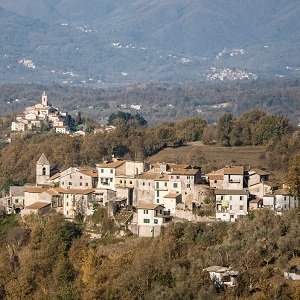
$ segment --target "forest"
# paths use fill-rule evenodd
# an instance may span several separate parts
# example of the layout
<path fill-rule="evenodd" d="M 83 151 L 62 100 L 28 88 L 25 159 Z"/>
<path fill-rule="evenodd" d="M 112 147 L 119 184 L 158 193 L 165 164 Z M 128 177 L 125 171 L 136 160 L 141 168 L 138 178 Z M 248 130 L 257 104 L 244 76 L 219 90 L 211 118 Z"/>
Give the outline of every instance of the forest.
<path fill-rule="evenodd" d="M 43 91 L 47 92 L 48 98 L 52 105 L 73 115 L 81 111 L 86 116 L 105 124 L 110 115 L 120 110 L 133 115 L 138 113 L 146 119 L 149 125 L 156 125 L 166 120 L 173 122 L 187 117 L 191 118 L 198 116 L 206 120 L 208 124 L 216 123 L 220 116 L 226 113 L 232 113 L 236 118 L 251 110 L 258 108 L 268 114 L 281 114 L 291 122 L 296 124 L 300 121 L 299 108 L 299 102 L 300 82 L 299 78 L 288 79 L 282 78 L 274 80 L 237 82 L 201 82 L 190 84 L 175 84 L 163 83 L 157 84 L 153 83 L 119 86 L 81 86 L 71 87 L 63 85 L 5 84 L 0 85 L 0 99 L 1 115 L 4 116 L 10 113 L 22 112 L 27 107 L 40 102 Z M 132 109 L 131 105 L 142 105 L 140 110 Z"/>
<path fill-rule="evenodd" d="M 118 228 L 115 220 L 109 217 L 105 208 L 99 208 L 85 224 L 66 221 L 61 216 L 54 213 L 46 216 L 30 215 L 23 219 L 16 215 L 6 216 L 2 213 L 0 223 L 0 299 L 65 299 L 129 299 L 197 299 L 201 300 L 230 299 L 263 299 L 267 300 L 282 299 L 300 299 L 300 282 L 284 279 L 283 272 L 299 268 L 300 244 L 299 228 L 300 214 L 299 209 L 284 212 L 281 216 L 275 215 L 273 211 L 265 209 L 251 213 L 237 223 L 199 223 L 185 222 L 171 223 L 158 238 L 139 238 L 129 233 L 121 237 L 119 233 L 127 230 Z M 218 287 L 211 282 L 208 272 L 202 269 L 214 265 L 229 266 L 238 271 L 236 286 L 232 288 Z M 91 238 L 89 228 L 98 231 L 99 238 Z"/>

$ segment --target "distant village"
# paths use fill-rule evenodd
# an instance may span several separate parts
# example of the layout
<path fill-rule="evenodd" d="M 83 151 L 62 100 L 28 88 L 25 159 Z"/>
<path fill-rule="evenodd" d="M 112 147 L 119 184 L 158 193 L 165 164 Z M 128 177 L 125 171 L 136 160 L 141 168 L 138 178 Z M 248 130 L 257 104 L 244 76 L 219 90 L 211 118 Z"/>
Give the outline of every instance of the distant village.
<path fill-rule="evenodd" d="M 162 227 L 167 226 L 173 220 L 180 220 L 214 222 L 220 221 L 235 222 L 244 217 L 252 211 L 262 209 L 269 209 L 280 215 L 285 210 L 298 207 L 298 199 L 290 194 L 285 186 L 280 186 L 270 180 L 271 173 L 263 169 L 249 168 L 242 166 L 225 166 L 221 169 L 208 174 L 202 174 L 200 167 L 163 162 L 147 165 L 142 162 L 124 160 L 113 157 L 111 161 L 104 161 L 90 168 L 71 167 L 63 171 L 51 170 L 51 164 L 43 153 L 36 163 L 36 183 L 28 183 L 23 186 L 11 186 L 8 195 L 2 195 L 1 201 L 7 213 L 20 213 L 23 218 L 26 214 L 37 213 L 44 214 L 54 210 L 68 220 L 73 220 L 77 217 L 85 218 L 93 214 L 98 207 L 107 207 L 111 216 L 123 210 L 127 212 L 127 216 L 122 225 L 138 236 L 153 237 L 160 235 Z M 200 214 L 209 201 L 214 208 L 214 212 L 207 217 Z"/>

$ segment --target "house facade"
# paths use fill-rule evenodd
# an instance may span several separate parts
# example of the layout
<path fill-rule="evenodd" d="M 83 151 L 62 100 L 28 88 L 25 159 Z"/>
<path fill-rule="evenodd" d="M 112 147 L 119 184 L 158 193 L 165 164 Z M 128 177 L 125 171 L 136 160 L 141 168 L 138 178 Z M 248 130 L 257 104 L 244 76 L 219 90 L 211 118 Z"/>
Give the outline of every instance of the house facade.
<path fill-rule="evenodd" d="M 220 190 L 219 189 L 214 191 L 215 195 L 216 203 L 216 218 L 223 221 L 229 221 L 233 222 L 247 215 L 248 209 L 249 192 L 244 190 L 228 190 L 224 189 Z"/>

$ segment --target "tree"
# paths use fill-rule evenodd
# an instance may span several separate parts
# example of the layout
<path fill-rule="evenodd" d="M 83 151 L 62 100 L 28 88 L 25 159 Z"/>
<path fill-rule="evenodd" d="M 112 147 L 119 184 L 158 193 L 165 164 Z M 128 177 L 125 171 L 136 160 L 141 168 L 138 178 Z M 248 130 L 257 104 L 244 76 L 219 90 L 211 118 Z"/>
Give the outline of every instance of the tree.
<path fill-rule="evenodd" d="M 224 115 L 220 117 L 218 122 L 217 127 L 219 142 L 220 142 L 222 146 L 229 146 L 231 145 L 230 140 L 230 134 L 232 130 L 233 125 L 233 121 L 234 119 L 232 114 L 230 113 L 225 113 Z"/>
<path fill-rule="evenodd" d="M 288 173 L 287 173 L 286 177 L 290 192 L 295 196 L 298 197 L 300 197 L 300 152 L 298 152 L 298 153 L 294 155 L 290 161 Z"/>

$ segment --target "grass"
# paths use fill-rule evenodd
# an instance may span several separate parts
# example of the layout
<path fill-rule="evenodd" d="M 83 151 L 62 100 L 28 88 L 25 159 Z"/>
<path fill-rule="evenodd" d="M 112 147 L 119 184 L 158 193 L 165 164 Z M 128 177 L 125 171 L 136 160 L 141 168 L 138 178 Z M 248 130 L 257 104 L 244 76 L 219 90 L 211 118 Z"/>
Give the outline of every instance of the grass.
<path fill-rule="evenodd" d="M 252 168 L 257 167 L 261 168 L 266 167 L 265 156 L 265 152 L 266 148 L 262 146 L 234 147 L 223 147 L 212 145 L 204 145 L 199 142 L 189 143 L 188 145 L 176 148 L 169 147 L 164 149 L 155 155 L 148 159 L 148 163 L 161 162 L 170 162 L 182 164 L 187 164 L 187 158 L 192 149 L 196 147 L 200 148 L 207 162 L 201 165 L 203 172 L 209 172 L 216 169 L 224 167 L 226 165 L 248 165 L 252 167 Z"/>

